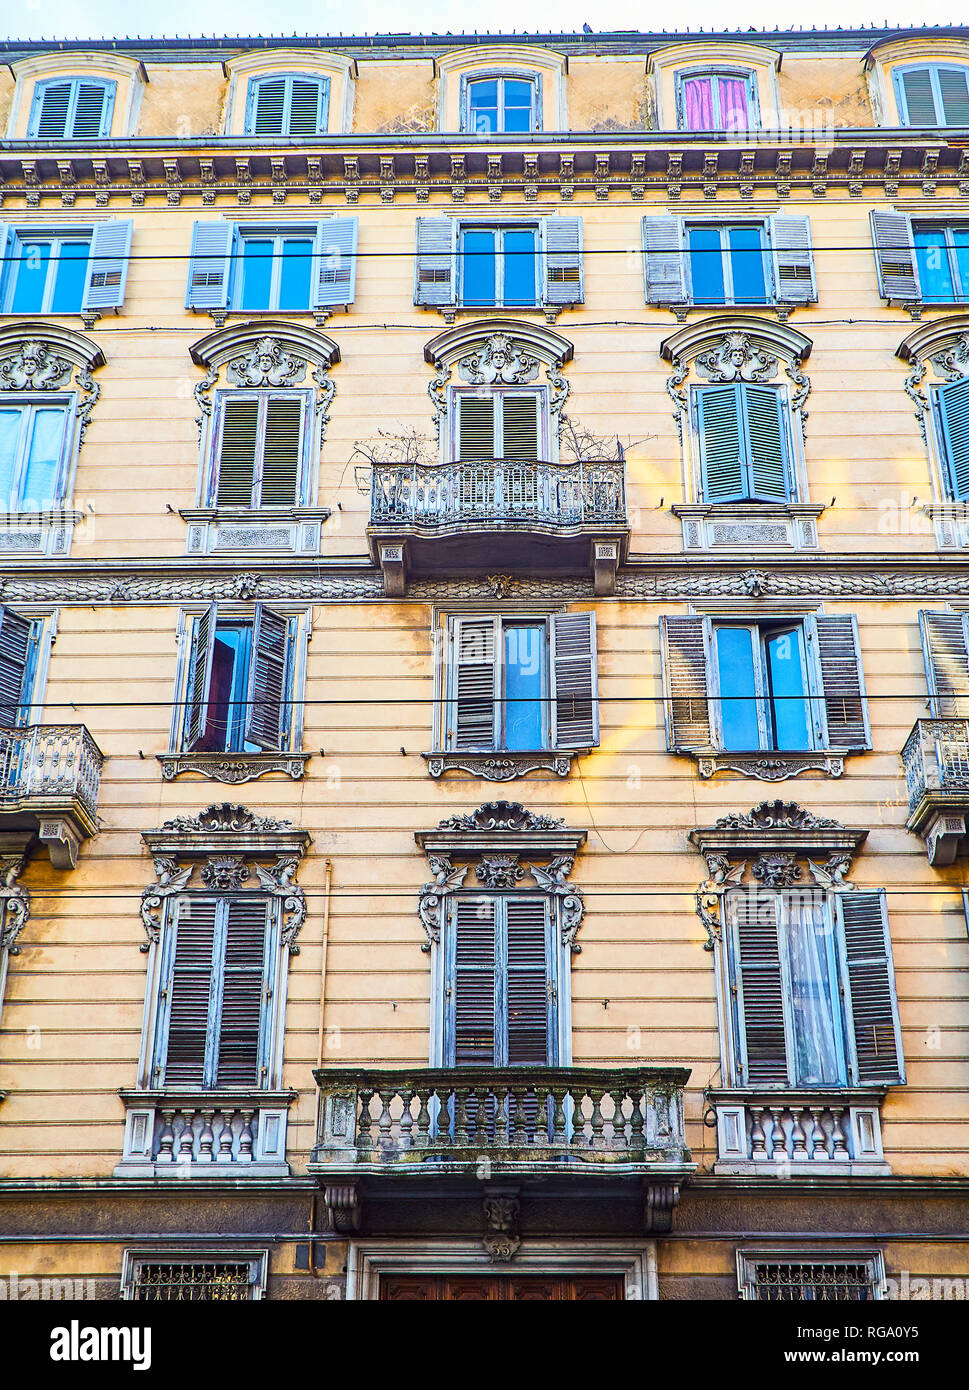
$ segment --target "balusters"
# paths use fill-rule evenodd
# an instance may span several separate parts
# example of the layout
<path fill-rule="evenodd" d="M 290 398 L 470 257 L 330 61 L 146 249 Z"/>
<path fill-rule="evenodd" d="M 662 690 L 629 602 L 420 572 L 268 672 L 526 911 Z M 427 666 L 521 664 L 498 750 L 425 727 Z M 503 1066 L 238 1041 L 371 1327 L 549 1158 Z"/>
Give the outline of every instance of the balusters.
<path fill-rule="evenodd" d="M 212 1126 L 212 1120 L 215 1113 L 213 1109 L 203 1109 L 201 1113 L 202 1119 L 202 1126 L 199 1138 L 199 1148 L 195 1162 L 204 1163 L 211 1163 L 213 1159 L 214 1136 Z"/>
<path fill-rule="evenodd" d="M 564 1102 L 566 1092 L 564 1086 L 560 1089 L 557 1088 L 553 1096 L 552 1139 L 553 1146 L 566 1145 L 568 1136 L 568 1122 Z"/>
<path fill-rule="evenodd" d="M 241 1113 L 242 1117 L 242 1124 L 239 1138 L 238 1163 L 247 1163 L 252 1161 L 254 1142 L 254 1137 L 251 1124 L 253 1117 L 256 1112 L 252 1109 L 243 1109 Z"/>
<path fill-rule="evenodd" d="M 173 1150 L 174 1146 L 174 1117 L 176 1113 L 174 1109 L 165 1108 L 161 1110 L 162 1124 L 159 1136 L 159 1150 L 155 1162 L 164 1163 L 172 1163 L 174 1159 Z"/>
<path fill-rule="evenodd" d="M 183 1125 L 179 1138 L 177 1162 L 191 1162 L 193 1158 L 195 1137 L 194 1132 L 194 1124 L 195 1110 L 187 1109 L 178 1112 L 182 1119 Z"/>
<path fill-rule="evenodd" d="M 413 1096 L 413 1088 L 404 1086 L 400 1092 L 403 1106 L 399 1129 L 399 1143 L 402 1150 L 410 1147 L 413 1122 L 411 1107 Z"/>
<path fill-rule="evenodd" d="M 393 1147 L 391 1106 L 394 1093 L 392 1089 L 385 1097 L 383 1090 L 377 1089 L 375 1093 L 378 1104 L 378 1114 L 377 1121 L 378 1127 L 377 1146 L 380 1153 L 384 1153 Z"/>
<path fill-rule="evenodd" d="M 361 1107 L 357 1126 L 357 1150 L 361 1157 L 365 1157 L 373 1151 L 373 1143 L 371 1129 L 372 1121 L 370 1111 L 370 1103 L 374 1093 L 371 1088 L 361 1087 L 359 1094 Z"/>
<path fill-rule="evenodd" d="M 640 1150 L 645 1149 L 647 1142 L 648 1096 L 641 1087 L 629 1090 L 632 1102 L 632 1111 L 630 1119 L 630 1135 L 629 1140 L 630 1148 Z"/>
<path fill-rule="evenodd" d="M 495 1146 L 498 1150 L 507 1148 L 509 1143 L 509 1111 L 510 1099 L 508 1090 L 506 1086 L 500 1085 L 495 1087 L 496 1101 L 495 1130 Z"/>
<path fill-rule="evenodd" d="M 598 1087 L 594 1089 L 589 1087 L 589 1092 L 592 1102 L 592 1108 L 591 1125 L 592 1129 L 591 1142 L 591 1148 L 598 1150 L 604 1147 L 604 1134 L 605 1118 L 602 1111 L 601 1104 L 605 1092 Z"/>
<path fill-rule="evenodd" d="M 833 1161 L 849 1161 L 849 1155 L 845 1133 L 843 1127 L 844 1108 L 832 1106 L 830 1110 L 833 1121 L 832 1139 L 833 1145 Z"/>
<path fill-rule="evenodd" d="M 827 1140 L 823 1125 L 823 1107 L 817 1106 L 810 1106 L 810 1112 L 813 1123 L 810 1157 L 812 1161 L 827 1161 L 829 1157 L 827 1146 Z"/>
<path fill-rule="evenodd" d="M 800 1121 L 801 1111 L 801 1106 L 793 1106 L 792 1111 L 792 1130 L 791 1134 L 792 1148 L 792 1160 L 797 1161 L 806 1161 L 809 1157 L 806 1145 L 805 1133 Z"/>
<path fill-rule="evenodd" d="M 766 1146 L 766 1139 L 763 1122 L 764 1111 L 762 1107 L 756 1106 L 751 1108 L 751 1135 L 752 1157 L 755 1161 L 765 1161 L 768 1157 Z"/>
<path fill-rule="evenodd" d="M 548 1094 L 543 1086 L 539 1091 L 538 1099 L 539 1103 L 535 1124 L 534 1143 L 544 1146 L 549 1143 L 548 1122 Z"/>
<path fill-rule="evenodd" d="M 772 1145 L 772 1158 L 779 1162 L 787 1159 L 786 1139 L 782 1122 L 783 1108 L 771 1106 L 770 1111 L 773 1121 L 771 1137 Z"/>
<path fill-rule="evenodd" d="M 429 1147 L 431 1136 L 431 1123 L 429 1103 L 430 1090 L 422 1088 L 419 1097 L 419 1112 L 417 1117 L 414 1138 L 415 1143 L 423 1147 Z"/>
<path fill-rule="evenodd" d="M 612 1120 L 612 1137 L 611 1144 L 614 1149 L 624 1149 L 626 1145 L 626 1121 L 624 1113 L 624 1103 L 625 1097 L 622 1089 L 617 1089 L 613 1097 L 614 1110 Z"/>
<path fill-rule="evenodd" d="M 233 1135 L 232 1112 L 225 1108 L 221 1113 L 222 1126 L 218 1144 L 217 1163 L 233 1162 Z"/>
<path fill-rule="evenodd" d="M 468 1118 L 467 1093 L 463 1088 L 456 1086 L 454 1090 L 454 1143 L 458 1146 L 465 1146 L 468 1141 Z"/>

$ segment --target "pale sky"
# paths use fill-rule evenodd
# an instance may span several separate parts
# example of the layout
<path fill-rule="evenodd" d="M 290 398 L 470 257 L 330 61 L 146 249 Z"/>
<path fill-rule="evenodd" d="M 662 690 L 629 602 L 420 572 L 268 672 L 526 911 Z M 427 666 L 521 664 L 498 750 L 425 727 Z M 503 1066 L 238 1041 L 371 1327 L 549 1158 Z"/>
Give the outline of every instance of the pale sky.
<path fill-rule="evenodd" d="M 377 34 L 400 32 L 441 34 L 479 31 L 505 34 L 577 30 L 587 21 L 598 31 L 612 29 L 649 30 L 661 17 L 641 0 L 556 0 L 554 7 L 545 0 L 490 0 L 485 6 L 473 7 L 464 0 L 360 0 L 348 6 L 343 0 L 243 0 L 167 0 L 147 5 L 121 0 L 9 0 L 0 19 L 0 37 L 8 39 L 71 38 L 190 37 L 220 33 L 230 36 Z M 710 0 L 683 0 L 661 10 L 667 21 L 675 14 L 678 26 L 691 30 L 782 26 L 851 27 L 867 25 L 902 27 L 912 24 L 912 3 L 899 0 L 813 0 L 807 14 L 804 6 L 782 5 L 775 0 L 747 0 L 727 6 Z M 959 0 L 922 0 L 915 10 L 919 24 L 969 24 L 969 15 L 960 12 Z"/>

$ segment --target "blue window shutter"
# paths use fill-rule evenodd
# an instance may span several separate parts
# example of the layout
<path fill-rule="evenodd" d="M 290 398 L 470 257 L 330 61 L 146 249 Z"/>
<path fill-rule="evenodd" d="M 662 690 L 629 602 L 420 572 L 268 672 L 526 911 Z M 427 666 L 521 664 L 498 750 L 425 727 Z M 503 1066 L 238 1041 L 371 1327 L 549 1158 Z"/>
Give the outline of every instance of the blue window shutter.
<path fill-rule="evenodd" d="M 449 675 L 450 694 L 444 744 L 446 748 L 462 750 L 492 750 L 496 748 L 498 723 L 496 713 L 499 685 L 498 669 L 500 638 L 500 628 L 494 617 L 454 618 Z"/>
<path fill-rule="evenodd" d="M 749 477 L 746 488 L 748 496 L 761 500 L 786 502 L 790 494 L 789 439 L 787 422 L 788 402 L 785 395 L 771 387 L 756 386 L 744 383 L 739 388 L 746 432 L 746 448 Z"/>
<path fill-rule="evenodd" d="M 827 734 L 826 746 L 834 748 L 865 749 L 872 747 L 856 617 L 851 614 L 816 615 L 808 627 L 810 637 L 812 626 L 816 633 L 817 657 L 820 670 L 823 695 L 822 702 Z"/>
<path fill-rule="evenodd" d="M 89 82 L 78 80 L 77 85 L 75 110 L 70 135 L 73 139 L 96 139 L 106 136 L 110 131 L 116 86 L 115 82 Z"/>
<path fill-rule="evenodd" d="M 969 379 L 964 378 L 938 387 L 934 393 L 937 408 L 942 448 L 949 491 L 952 497 L 959 500 L 969 498 Z"/>
<path fill-rule="evenodd" d="M 83 310 L 119 309 L 124 301 L 133 227 L 132 219 L 113 219 L 95 224 L 82 303 Z"/>
<path fill-rule="evenodd" d="M 161 1070 L 160 1082 L 168 1086 L 202 1087 L 209 1080 L 214 1006 L 217 995 L 216 980 L 219 952 L 219 900 L 185 896 L 178 900 L 168 947 L 169 953 L 168 969 L 165 979 L 165 1000 L 160 1021 L 156 1071 Z"/>
<path fill-rule="evenodd" d="M 187 751 L 195 749 L 201 741 L 206 730 L 217 621 L 217 606 L 214 602 L 198 619 L 195 628 L 187 692 L 186 729 L 185 746 Z"/>
<path fill-rule="evenodd" d="M 788 1080 L 787 1038 L 784 984 L 781 963 L 777 919 L 778 903 L 776 895 L 751 893 L 745 890 L 727 894 L 725 905 L 728 924 L 728 947 L 730 951 L 738 1074 L 732 1081 L 743 1086 L 784 1085 Z"/>
<path fill-rule="evenodd" d="M 582 219 L 577 217 L 548 217 L 543 220 L 545 279 L 544 298 L 548 305 L 566 305 L 582 303 L 584 298 L 583 247 Z"/>
<path fill-rule="evenodd" d="M 969 717 L 969 646 L 965 614 L 947 611 L 920 610 L 919 616 L 926 675 L 930 698 L 931 717 L 944 719 Z"/>
<path fill-rule="evenodd" d="M 262 135 L 282 135 L 286 92 L 286 80 L 282 77 L 257 79 L 250 81 L 247 114 L 247 134 Z"/>
<path fill-rule="evenodd" d="M 644 271 L 646 302 L 652 304 L 677 304 L 687 302 L 686 257 L 683 244 L 683 220 L 679 217 L 664 215 L 643 217 Z"/>
<path fill-rule="evenodd" d="M 284 133 L 292 137 L 312 137 L 325 132 L 327 121 L 328 93 L 328 78 L 294 76 L 289 79 L 290 93 L 288 128 Z"/>
<path fill-rule="evenodd" d="M 549 948 L 549 903 L 544 893 L 504 899 L 505 931 L 504 952 L 505 964 L 504 981 L 506 1036 L 507 1040 L 504 1061 L 509 1065 L 549 1065 L 555 1063 L 554 1048 L 556 1030 L 553 1024 L 553 997 L 550 989 Z"/>
<path fill-rule="evenodd" d="M 416 229 L 415 304 L 442 307 L 454 305 L 456 299 L 456 283 L 457 219 L 449 217 L 417 217 Z"/>
<path fill-rule="evenodd" d="M 872 237 L 880 296 L 889 300 L 910 301 L 922 297 L 911 224 L 908 214 L 890 210 L 878 209 L 871 212 Z"/>
<path fill-rule="evenodd" d="M 937 74 L 943 109 L 942 113 L 944 124 L 963 127 L 969 126 L 969 69 L 962 67 L 955 68 L 940 68 Z"/>
<path fill-rule="evenodd" d="M 809 217 L 776 215 L 769 218 L 772 260 L 774 273 L 774 297 L 779 303 L 796 304 L 816 303 L 817 291 Z"/>
<path fill-rule="evenodd" d="M 848 983 L 845 999 L 849 1036 L 853 1043 L 854 1084 L 905 1084 L 905 1073 L 891 943 L 884 891 L 853 891 L 835 894 L 836 911 L 840 926 L 838 945 L 841 956 L 843 978 Z"/>
<path fill-rule="evenodd" d="M 911 127 L 934 127 L 939 126 L 941 113 L 937 112 L 935 97 L 933 89 L 931 68 L 925 66 L 895 72 L 896 93 L 901 92 L 902 96 L 901 106 L 905 124 Z"/>
<path fill-rule="evenodd" d="M 315 296 L 311 307 L 315 309 L 336 306 L 349 306 L 355 298 L 358 221 L 356 217 L 326 219 L 318 224 L 314 252 L 313 290 Z"/>
<path fill-rule="evenodd" d="M 32 621 L 5 606 L 0 608 L 0 728 L 13 728 L 22 722 L 23 705 L 29 694 L 24 688 L 31 651 Z"/>
<path fill-rule="evenodd" d="M 287 670 L 290 645 L 290 620 L 261 605 L 257 605 L 254 619 L 247 701 L 245 735 L 247 740 L 266 750 L 278 750 L 283 746 L 282 729 L 287 690 Z"/>
<path fill-rule="evenodd" d="M 226 308 L 228 299 L 235 230 L 235 226 L 223 219 L 209 221 L 194 222 L 188 273 L 186 307 L 199 311 Z"/>
<path fill-rule="evenodd" d="M 744 441 L 740 404 L 740 388 L 734 385 L 697 388 L 694 394 L 700 450 L 701 480 L 704 502 L 714 502 L 743 499 L 747 494 Z"/>
<path fill-rule="evenodd" d="M 68 122 L 73 91 L 73 84 L 70 80 L 36 83 L 27 132 L 29 138 L 56 139 L 65 138 L 68 132 Z"/>
<path fill-rule="evenodd" d="M 672 751 L 704 750 L 711 748 L 711 729 L 708 694 L 708 653 L 710 624 L 708 619 L 696 616 L 661 616 L 664 700 L 668 748 Z"/>
<path fill-rule="evenodd" d="M 495 1065 L 498 1040 L 496 1000 L 498 979 L 497 904 L 494 898 L 476 894 L 475 897 L 452 899 L 449 964 L 446 974 L 449 1065 Z"/>
<path fill-rule="evenodd" d="M 563 748 L 594 747 L 599 743 L 595 614 L 590 611 L 553 615 L 551 620 L 552 746 Z"/>
<path fill-rule="evenodd" d="M 272 986 L 267 965 L 270 954 L 270 904 L 265 897 L 241 897 L 225 902 L 226 922 L 220 988 L 217 1065 L 211 1084 L 222 1086 L 265 1086 L 268 1081 L 268 1059 L 263 1021 Z"/>

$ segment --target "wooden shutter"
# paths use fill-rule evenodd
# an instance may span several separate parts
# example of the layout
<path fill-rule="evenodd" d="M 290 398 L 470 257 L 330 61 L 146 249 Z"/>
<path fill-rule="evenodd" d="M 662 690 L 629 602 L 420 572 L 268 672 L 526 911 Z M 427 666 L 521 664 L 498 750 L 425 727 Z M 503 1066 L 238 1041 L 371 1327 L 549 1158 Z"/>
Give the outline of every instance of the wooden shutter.
<path fill-rule="evenodd" d="M 95 224 L 93 234 L 82 303 L 83 310 L 119 309 L 124 302 L 126 282 L 131 247 L 133 223 L 131 219 L 113 219 Z"/>
<path fill-rule="evenodd" d="M 937 127 L 940 123 L 940 118 L 936 111 L 936 105 L 932 87 L 931 72 L 927 66 L 902 72 L 900 78 L 903 91 L 908 125 L 914 127 Z"/>
<path fill-rule="evenodd" d="M 963 127 L 969 126 L 969 77 L 965 68 L 942 68 L 937 72 L 943 107 L 942 117 L 944 124 Z"/>
<path fill-rule="evenodd" d="M 599 742 L 595 613 L 590 612 L 555 614 L 550 619 L 552 708 L 552 743 L 554 747 L 573 748 L 596 746 Z"/>
<path fill-rule="evenodd" d="M 922 298 L 910 218 L 908 214 L 890 210 L 879 209 L 870 211 L 872 236 L 879 290 L 880 295 L 889 300 L 909 301 Z"/>
<path fill-rule="evenodd" d="M 497 666 L 498 624 L 496 618 L 456 618 L 454 628 L 451 714 L 446 745 L 451 748 L 493 750 L 496 745 L 496 726 L 495 709 L 498 687 Z"/>
<path fill-rule="evenodd" d="M 855 1084 L 904 1083 L 905 1075 L 890 937 L 884 891 L 855 891 L 836 894 L 835 901 L 841 928 L 839 947 L 843 953 L 843 966 L 849 986 L 850 1030 L 854 1042 Z"/>
<path fill-rule="evenodd" d="M 919 617 L 932 718 L 969 718 L 969 650 L 964 614 L 945 611 L 920 610 Z"/>
<path fill-rule="evenodd" d="M 451 1006 L 455 1065 L 493 1065 L 496 1061 L 496 900 L 481 896 L 476 898 L 459 898 L 454 900 L 454 959 Z"/>
<path fill-rule="evenodd" d="M 545 256 L 544 302 L 551 305 L 569 305 L 583 302 L 584 295 L 582 219 L 577 217 L 547 217 L 542 221 Z"/>
<path fill-rule="evenodd" d="M 306 399 L 301 395 L 269 396 L 265 404 L 265 424 L 263 440 L 262 471 L 259 504 L 263 506 L 293 506 L 297 501 L 300 466 L 303 450 L 303 410 Z M 244 450 L 249 439 L 244 431 L 240 438 L 243 447 L 240 457 L 238 488 L 244 492 L 245 474 Z M 226 460 L 225 432 L 223 432 L 222 460 Z M 220 464 L 220 502 L 222 497 L 223 477 Z"/>
<path fill-rule="evenodd" d="M 269 903 L 263 898 L 228 900 L 218 1039 L 218 1059 L 214 1084 L 221 1086 L 257 1086 L 264 1079 L 260 1072 L 263 1007 L 271 988 L 271 982 L 266 978 L 269 928 Z"/>
<path fill-rule="evenodd" d="M 205 1082 L 215 965 L 218 900 L 186 897 L 179 900 L 174 924 L 175 940 L 167 984 L 168 1000 L 167 1037 L 162 1082 L 167 1086 L 201 1087 Z"/>
<path fill-rule="evenodd" d="M 416 224 L 416 264 L 415 303 L 433 306 L 451 306 L 456 301 L 456 280 L 457 220 L 449 217 L 418 217 Z"/>
<path fill-rule="evenodd" d="M 354 217 L 325 219 L 318 224 L 314 250 L 314 297 L 312 307 L 316 309 L 335 306 L 348 306 L 354 301 L 357 253 L 358 219 Z"/>
<path fill-rule="evenodd" d="M 186 745 L 188 750 L 195 749 L 205 734 L 214 650 L 217 615 L 217 606 L 214 602 L 196 621 L 189 681 L 186 727 Z"/>
<path fill-rule="evenodd" d="M 739 390 L 733 385 L 698 388 L 695 393 L 700 450 L 701 480 L 704 501 L 715 502 L 745 498 L 747 491 L 744 446 L 739 408 Z"/>
<path fill-rule="evenodd" d="M 328 89 L 328 78 L 292 77 L 290 107 L 287 133 L 292 137 L 317 135 L 325 132 Z"/>
<path fill-rule="evenodd" d="M 769 220 L 772 259 L 774 274 L 774 297 L 777 302 L 788 304 L 804 304 L 817 302 L 817 291 L 809 217 L 774 215 Z"/>
<path fill-rule="evenodd" d="M 259 135 L 281 135 L 283 131 L 283 124 L 286 89 L 286 79 L 282 77 L 252 81 L 249 94 L 249 107 L 247 123 L 248 133 Z"/>
<path fill-rule="evenodd" d="M 749 495 L 760 500 L 786 501 L 789 495 L 788 435 L 787 422 L 788 403 L 786 396 L 774 388 L 745 384 L 739 389 L 744 411 L 749 457 Z"/>
<path fill-rule="evenodd" d="M 737 1079 L 741 1085 L 753 1086 L 787 1083 L 788 1075 L 784 1001 L 777 923 L 778 901 L 775 896 L 744 891 L 727 894 L 727 908 L 733 936 L 735 977 L 732 983 L 736 993 L 740 1066 L 742 1073 Z"/>
<path fill-rule="evenodd" d="M 969 499 L 969 380 L 963 379 L 939 386 L 934 393 L 941 427 L 941 442 L 947 470 L 949 487 L 954 499 Z"/>
<path fill-rule="evenodd" d="M 28 694 L 24 688 L 31 647 L 32 621 L 4 606 L 0 608 L 0 727 L 13 728 L 21 721 L 21 706 Z"/>
<path fill-rule="evenodd" d="M 194 222 L 187 282 L 186 307 L 201 311 L 227 307 L 228 302 L 229 284 L 235 228 L 231 223 L 220 219 L 211 221 L 198 221 Z"/>
<path fill-rule="evenodd" d="M 540 457 L 539 442 L 539 421 L 538 417 L 540 397 L 533 393 L 520 395 L 503 392 L 501 399 L 502 407 L 502 457 L 510 461 L 534 462 Z"/>
<path fill-rule="evenodd" d="M 661 620 L 664 686 L 664 701 L 668 747 L 673 751 L 683 751 L 709 749 L 711 745 L 711 730 L 709 709 L 707 656 L 709 622 L 701 617 L 662 616 Z"/>
<path fill-rule="evenodd" d="M 44 139 L 62 139 L 67 135 L 67 123 L 73 88 L 73 82 L 67 81 L 49 83 L 39 88 L 35 94 L 33 107 L 28 128 L 28 137 Z"/>
<path fill-rule="evenodd" d="M 827 732 L 827 746 L 836 748 L 865 749 L 871 746 L 866 697 L 856 618 L 852 615 L 816 615 L 813 625 L 817 634 L 817 651 L 823 695 L 823 707 Z"/>
<path fill-rule="evenodd" d="M 75 139 L 96 139 L 107 134 L 110 128 L 110 121 L 114 95 L 115 84 L 79 82 L 71 136 Z"/>
<path fill-rule="evenodd" d="M 683 247 L 683 224 L 681 218 L 667 215 L 643 217 L 644 270 L 646 301 L 651 304 L 675 304 L 687 302 L 686 259 Z"/>
<path fill-rule="evenodd" d="M 536 895 L 528 898 L 510 898 L 505 900 L 507 939 L 505 989 L 507 1024 L 507 1065 L 547 1065 L 552 1059 L 550 1018 L 551 1006 L 548 953 L 548 902 L 544 896 Z"/>
<path fill-rule="evenodd" d="M 245 739 L 266 750 L 279 750 L 282 746 L 282 729 L 287 681 L 287 659 L 290 631 L 290 620 L 261 605 L 256 605 L 254 618 L 245 728 Z"/>
<path fill-rule="evenodd" d="M 255 397 L 227 395 L 221 399 L 221 436 L 219 444 L 219 460 L 215 502 L 219 506 L 252 506 L 257 444 L 259 431 L 259 400 Z"/>
<path fill-rule="evenodd" d="M 493 461 L 496 456 L 495 423 L 495 399 L 490 393 L 480 396 L 467 393 L 455 394 L 453 400 L 458 415 L 457 424 L 458 461 Z"/>

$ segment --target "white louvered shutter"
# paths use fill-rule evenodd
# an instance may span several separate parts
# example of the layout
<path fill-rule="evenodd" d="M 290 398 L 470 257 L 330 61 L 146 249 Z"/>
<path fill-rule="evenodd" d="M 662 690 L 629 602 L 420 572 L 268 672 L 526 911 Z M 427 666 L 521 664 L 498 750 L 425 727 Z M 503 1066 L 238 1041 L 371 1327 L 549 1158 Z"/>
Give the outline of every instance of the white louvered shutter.
<path fill-rule="evenodd" d="M 233 224 L 221 220 L 194 222 L 187 282 L 186 307 L 201 311 L 227 307 L 235 230 Z"/>
<path fill-rule="evenodd" d="M 515 394 L 502 392 L 502 458 L 514 462 L 536 462 L 540 456 L 539 443 L 540 439 L 539 420 L 540 397 L 536 394 Z"/>
<path fill-rule="evenodd" d="M 842 969 L 847 978 L 850 1009 L 850 1032 L 854 1045 L 855 1084 L 903 1084 L 905 1075 L 889 928 L 884 891 L 855 891 L 836 894 L 835 903 L 841 926 Z"/>
<path fill-rule="evenodd" d="M 675 216 L 659 215 L 643 217 L 644 274 L 646 302 L 652 304 L 679 304 L 687 302 L 688 296 L 682 219 Z"/>
<path fill-rule="evenodd" d="M 167 1036 L 161 1081 L 168 1087 L 200 1087 L 205 1083 L 214 988 L 218 900 L 186 897 L 178 901 L 174 925 L 175 940 L 166 987 L 167 993 Z"/>
<path fill-rule="evenodd" d="M 195 626 L 192 659 L 190 670 L 186 727 L 186 744 L 188 751 L 196 748 L 204 736 L 206 729 L 214 650 L 217 615 L 217 606 L 214 602 L 198 619 Z"/>
<path fill-rule="evenodd" d="M 775 215 L 769 219 L 774 280 L 774 294 L 777 301 L 784 304 L 804 304 L 817 302 L 817 290 L 809 217 Z"/>
<path fill-rule="evenodd" d="M 131 219 L 113 219 L 95 224 L 93 234 L 82 303 L 83 310 L 117 309 L 123 306 L 132 239 L 133 223 Z"/>
<path fill-rule="evenodd" d="M 418 217 L 416 224 L 415 304 L 439 307 L 450 306 L 456 302 L 456 282 L 457 220 L 449 217 Z"/>
<path fill-rule="evenodd" d="M 255 898 L 229 899 L 225 905 L 226 921 L 218 1036 L 218 1061 L 213 1083 L 219 1086 L 257 1086 L 266 1080 L 260 1073 L 262 1023 L 270 985 L 267 975 L 270 905 L 265 899 Z"/>
<path fill-rule="evenodd" d="M 28 136 L 43 139 L 56 139 L 65 138 L 68 134 L 67 124 L 73 89 L 72 81 L 49 83 L 36 93 L 28 130 Z"/>
<path fill-rule="evenodd" d="M 247 740 L 266 750 L 279 750 L 282 746 L 282 728 L 287 686 L 287 661 L 290 633 L 290 620 L 261 605 L 256 605 L 253 627 L 252 650 L 249 677 L 245 733 Z"/>
<path fill-rule="evenodd" d="M 922 298 L 910 217 L 905 213 L 881 209 L 870 212 L 872 236 L 880 296 L 890 300 L 907 301 Z"/>
<path fill-rule="evenodd" d="M 739 389 L 745 417 L 749 463 L 748 495 L 757 499 L 783 502 L 789 498 L 788 434 L 786 417 L 788 408 L 786 395 L 773 388 L 746 384 Z"/>
<path fill-rule="evenodd" d="M 300 465 L 303 449 L 303 428 L 305 397 L 301 395 L 270 396 L 265 403 L 265 420 L 262 455 L 262 474 L 259 503 L 263 506 L 293 506 L 298 500 Z M 244 480 L 240 474 L 239 486 L 242 491 Z"/>
<path fill-rule="evenodd" d="M 938 75 L 943 109 L 942 116 L 944 124 L 963 127 L 969 126 L 969 73 L 965 67 L 940 69 Z"/>
<path fill-rule="evenodd" d="M 499 632 L 497 618 L 456 618 L 454 628 L 453 651 L 452 694 L 446 745 L 456 750 L 493 750 L 496 746 L 496 703 L 498 691 L 497 663 Z"/>
<path fill-rule="evenodd" d="M 932 718 L 969 718 L 969 644 L 967 640 L 965 614 L 945 611 L 920 610 L 919 616 Z"/>
<path fill-rule="evenodd" d="M 698 388 L 695 393 L 700 454 L 703 501 L 716 502 L 745 498 L 747 491 L 744 442 L 739 411 L 739 388 L 733 385 Z"/>
<path fill-rule="evenodd" d="M 495 399 L 490 393 L 479 396 L 463 392 L 454 396 L 454 406 L 457 411 L 458 461 L 493 461 L 497 455 L 495 435 Z"/>
<path fill-rule="evenodd" d="M 14 728 L 20 721 L 22 703 L 25 697 L 24 684 L 31 648 L 32 621 L 6 607 L 0 607 L 0 728 Z"/>
<path fill-rule="evenodd" d="M 358 219 L 354 217 L 325 219 L 318 224 L 314 250 L 314 298 L 312 307 L 316 309 L 335 306 L 348 306 L 354 301 L 357 255 Z"/>
<path fill-rule="evenodd" d="M 741 1075 L 737 1079 L 744 1086 L 783 1084 L 788 1081 L 788 1070 L 783 988 L 777 924 L 778 900 L 771 895 L 745 891 L 727 894 L 727 912 L 733 937 L 736 1002 Z"/>
<path fill-rule="evenodd" d="M 583 231 L 581 217 L 550 217 L 543 220 L 545 274 L 544 301 L 550 305 L 569 305 L 584 302 L 583 250 Z"/>
<path fill-rule="evenodd" d="M 934 394 L 941 428 L 941 439 L 950 490 L 955 499 L 969 499 L 969 379 L 963 379 L 940 386 Z"/>
<path fill-rule="evenodd" d="M 852 615 L 816 615 L 813 624 L 807 623 L 809 633 L 813 625 L 817 635 L 817 652 L 823 691 L 823 710 L 827 734 L 826 746 L 834 748 L 865 749 L 871 746 L 865 690 L 856 617 Z"/>
<path fill-rule="evenodd" d="M 914 127 L 937 127 L 940 123 L 940 116 L 937 112 L 930 71 L 927 66 L 906 71 L 901 74 L 901 82 L 904 93 L 908 125 Z"/>
<path fill-rule="evenodd" d="M 708 663 L 709 621 L 701 617 L 662 616 L 661 622 L 664 686 L 664 701 L 668 747 L 673 751 L 703 750 L 711 747 L 711 732 L 708 693 Z"/>
<path fill-rule="evenodd" d="M 506 899 L 504 903 L 506 918 L 506 965 L 504 986 L 507 1027 L 507 1065 L 547 1065 L 552 1061 L 551 998 L 548 953 L 548 900 L 543 894 L 527 897 Z"/>
<path fill-rule="evenodd" d="M 449 985 L 452 995 L 449 1001 L 455 1065 L 493 1065 L 496 1061 L 496 1030 L 497 904 L 493 898 L 481 897 L 453 899 L 454 955 L 453 973 Z"/>
<path fill-rule="evenodd" d="M 551 619 L 552 742 L 554 747 L 566 749 L 597 746 L 599 738 L 595 613 L 590 612 L 555 614 Z"/>
<path fill-rule="evenodd" d="M 219 459 L 215 501 L 217 506 L 232 506 L 249 507 L 253 506 L 253 493 L 259 425 L 260 404 L 257 398 L 249 396 L 226 396 L 221 401 L 221 434 L 219 444 Z"/>

